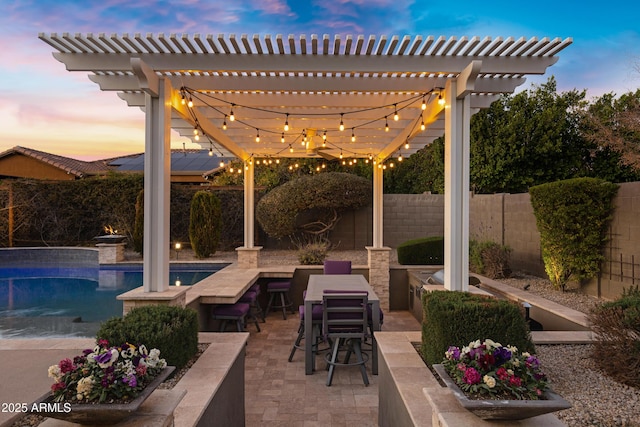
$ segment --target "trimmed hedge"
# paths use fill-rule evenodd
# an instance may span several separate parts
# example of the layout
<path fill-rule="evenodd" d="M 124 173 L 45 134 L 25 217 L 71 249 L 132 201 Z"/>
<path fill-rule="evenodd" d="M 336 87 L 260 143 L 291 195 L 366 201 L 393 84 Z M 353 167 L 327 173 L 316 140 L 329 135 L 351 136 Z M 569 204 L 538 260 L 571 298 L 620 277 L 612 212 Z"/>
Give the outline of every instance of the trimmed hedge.
<path fill-rule="evenodd" d="M 218 248 L 221 232 L 221 226 L 222 222 L 220 201 L 217 196 L 210 192 L 206 191 L 198 191 L 194 195 L 191 201 L 190 219 L 189 228 L 189 239 L 193 250 L 197 258 L 204 258 L 214 254 Z"/>
<path fill-rule="evenodd" d="M 542 253 L 546 271 L 550 280 L 557 289 L 563 288 L 570 279 L 580 280 L 596 277 L 600 270 L 600 265 L 605 259 L 602 251 L 606 238 L 607 227 L 613 212 L 613 200 L 617 193 L 618 185 L 595 178 L 577 178 L 530 187 L 529 191 L 538 229 L 540 233 Z"/>
<path fill-rule="evenodd" d="M 490 339 L 501 344 L 515 346 L 521 351 L 528 351 L 535 354 L 535 348 L 530 336 L 530 332 L 525 319 L 523 308 L 514 302 L 465 292 L 451 291 L 434 291 L 423 293 L 423 307 L 422 338 L 421 351 L 428 365 L 440 363 L 443 359 L 446 351 L 450 346 L 466 347 L 471 341 Z"/>
<path fill-rule="evenodd" d="M 398 262 L 403 265 L 444 265 L 444 237 L 438 236 L 430 237 L 411 240 L 404 242 L 397 247 Z"/>
<path fill-rule="evenodd" d="M 122 318 L 112 318 L 102 324 L 96 336 L 97 340 L 105 339 L 112 345 L 121 345 L 127 343 L 138 345 L 144 344 L 149 349 L 156 348 L 160 350 L 160 356 L 166 360 L 167 364 L 181 368 L 196 354 L 198 347 L 198 332 L 199 328 L 197 312 L 192 309 L 165 305 L 150 305 L 135 308 Z"/>

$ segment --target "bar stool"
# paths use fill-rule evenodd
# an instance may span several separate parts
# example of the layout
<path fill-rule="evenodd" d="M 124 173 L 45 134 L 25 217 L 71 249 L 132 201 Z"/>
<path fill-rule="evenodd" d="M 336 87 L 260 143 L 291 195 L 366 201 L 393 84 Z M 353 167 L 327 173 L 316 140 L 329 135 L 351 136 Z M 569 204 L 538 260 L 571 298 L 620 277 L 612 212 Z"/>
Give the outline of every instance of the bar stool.
<path fill-rule="evenodd" d="M 266 323 L 265 314 L 260 305 L 258 298 L 261 293 L 261 288 L 259 283 L 254 283 L 249 289 L 249 291 L 253 291 L 256 292 L 255 308 L 253 305 L 252 307 L 262 320 L 263 323 Z"/>
<path fill-rule="evenodd" d="M 261 331 L 259 326 L 257 314 L 258 316 L 258 310 L 262 311 L 257 303 L 257 299 L 258 293 L 252 290 L 247 290 L 243 295 L 243 296 L 237 301 L 241 303 L 245 303 L 249 304 L 250 308 L 249 313 L 248 311 L 247 317 L 253 320 L 259 333 Z"/>
<path fill-rule="evenodd" d="M 312 349 L 314 356 L 321 350 L 318 349 L 319 341 L 322 339 L 321 332 L 323 313 L 322 305 L 318 304 L 312 305 L 313 341 Z M 304 346 L 300 344 L 305 337 L 304 331 L 305 327 L 305 306 L 300 304 L 299 309 L 300 322 L 298 330 L 298 335 L 292 347 L 288 361 L 291 363 L 297 349 L 304 350 Z M 313 359 L 315 366 L 315 357 Z"/>
<path fill-rule="evenodd" d="M 250 309 L 250 304 L 238 302 L 234 304 L 221 304 L 214 307 L 212 313 L 212 318 L 216 320 L 221 320 L 220 332 L 225 332 L 229 321 L 235 321 L 238 332 L 243 332 L 246 320 L 246 317 Z"/>
<path fill-rule="evenodd" d="M 290 308 L 292 313 L 295 313 L 292 301 L 289 294 L 291 286 L 291 281 L 275 281 L 267 283 L 267 292 L 270 296 L 265 312 L 265 316 L 270 313 L 270 309 L 282 309 L 283 319 L 286 319 L 286 309 Z M 279 296 L 280 301 L 280 305 L 273 305 L 275 298 Z"/>

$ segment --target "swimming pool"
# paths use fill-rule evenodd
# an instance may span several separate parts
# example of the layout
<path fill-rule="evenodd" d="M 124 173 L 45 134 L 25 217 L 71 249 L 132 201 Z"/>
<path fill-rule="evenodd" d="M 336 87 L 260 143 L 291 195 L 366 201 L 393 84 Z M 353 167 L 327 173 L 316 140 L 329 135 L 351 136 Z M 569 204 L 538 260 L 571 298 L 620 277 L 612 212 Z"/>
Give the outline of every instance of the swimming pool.
<path fill-rule="evenodd" d="M 20 267 L 0 268 L 0 338 L 63 337 L 93 337 L 103 321 L 115 316 L 122 316 L 122 301 L 117 301 L 116 296 L 142 285 L 142 264 L 133 265 L 114 265 L 97 267 Z M 217 263 L 188 263 L 186 264 L 171 264 L 170 269 L 170 284 L 174 285 L 178 280 L 182 286 L 192 285 L 228 265 Z"/>

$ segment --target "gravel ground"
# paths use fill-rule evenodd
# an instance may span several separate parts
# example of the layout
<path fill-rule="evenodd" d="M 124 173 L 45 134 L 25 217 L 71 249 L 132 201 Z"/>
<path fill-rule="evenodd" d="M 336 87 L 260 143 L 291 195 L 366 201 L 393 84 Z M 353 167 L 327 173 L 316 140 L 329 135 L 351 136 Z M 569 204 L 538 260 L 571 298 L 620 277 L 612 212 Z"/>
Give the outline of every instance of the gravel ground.
<path fill-rule="evenodd" d="M 570 427 L 592 426 L 605 427 L 613 426 L 634 427 L 640 426 L 640 389 L 626 386 L 615 381 L 600 371 L 595 365 L 589 356 L 593 349 L 591 345 L 537 345 L 536 349 L 545 372 L 549 378 L 553 389 L 572 404 L 572 408 L 557 412 L 557 416 Z M 570 287 L 564 292 L 556 291 L 547 279 L 516 273 L 512 278 L 499 280 L 520 289 L 529 284 L 528 291 L 576 310 L 586 313 L 600 301 L 596 298 L 579 293 L 577 288 Z"/>

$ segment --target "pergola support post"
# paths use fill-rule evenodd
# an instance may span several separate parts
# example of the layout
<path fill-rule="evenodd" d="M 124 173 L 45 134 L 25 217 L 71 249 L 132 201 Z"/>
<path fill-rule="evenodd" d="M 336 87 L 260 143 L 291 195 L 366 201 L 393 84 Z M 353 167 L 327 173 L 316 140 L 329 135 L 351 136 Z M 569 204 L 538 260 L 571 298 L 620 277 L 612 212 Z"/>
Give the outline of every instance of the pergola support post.
<path fill-rule="evenodd" d="M 170 143 L 171 121 L 171 86 L 169 80 L 162 77 L 159 81 L 157 95 L 149 92 L 145 93 L 146 103 L 145 125 L 144 208 L 144 249 L 143 272 L 143 286 L 144 292 L 162 292 L 168 289 L 169 283 L 169 261 L 170 239 L 169 230 L 170 206 L 170 164 L 171 158 Z"/>
<path fill-rule="evenodd" d="M 469 178 L 470 140 L 469 136 L 470 128 L 470 101 L 467 93 L 458 98 L 458 83 L 455 79 L 451 79 L 446 82 L 445 93 L 446 104 L 445 111 L 445 221 L 444 285 L 447 290 L 468 291 L 468 283 L 469 273 L 468 269 L 469 227 Z"/>
<path fill-rule="evenodd" d="M 254 246 L 255 203 L 254 178 L 255 169 L 252 161 L 247 161 L 244 167 L 244 246 L 236 248 L 237 256 L 237 264 L 239 268 L 258 268 L 259 264 L 259 255 L 262 248 Z"/>
<path fill-rule="evenodd" d="M 378 167 L 376 163 L 373 168 L 373 246 L 366 248 L 368 252 L 369 282 L 380 299 L 380 308 L 389 310 L 389 286 L 390 274 L 389 269 L 391 248 L 383 246 L 383 169 Z"/>

